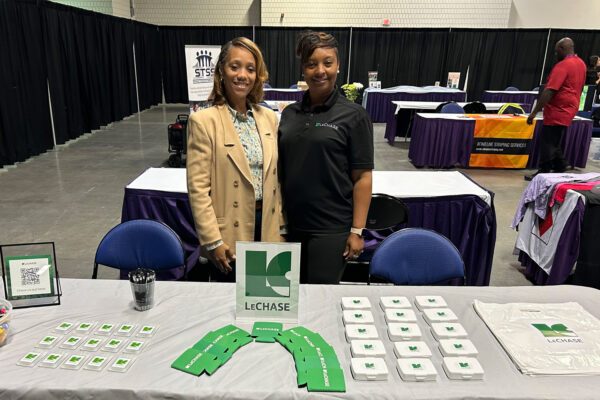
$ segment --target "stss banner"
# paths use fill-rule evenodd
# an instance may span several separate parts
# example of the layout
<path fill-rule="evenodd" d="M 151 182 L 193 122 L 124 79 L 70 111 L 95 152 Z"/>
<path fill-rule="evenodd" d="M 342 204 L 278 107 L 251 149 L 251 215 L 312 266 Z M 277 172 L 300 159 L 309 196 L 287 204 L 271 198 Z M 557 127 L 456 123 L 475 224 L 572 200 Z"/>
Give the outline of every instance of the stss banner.
<path fill-rule="evenodd" d="M 500 168 L 525 168 L 527 164 L 535 125 L 528 125 L 524 116 L 502 115 L 467 115 L 476 120 L 472 149 L 470 158 L 469 167 Z"/>

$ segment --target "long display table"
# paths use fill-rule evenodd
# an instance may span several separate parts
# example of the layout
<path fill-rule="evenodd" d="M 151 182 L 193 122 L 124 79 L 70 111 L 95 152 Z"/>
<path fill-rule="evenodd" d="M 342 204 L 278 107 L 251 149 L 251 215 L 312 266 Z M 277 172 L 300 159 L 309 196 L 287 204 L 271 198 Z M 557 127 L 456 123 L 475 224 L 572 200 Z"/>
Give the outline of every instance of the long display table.
<path fill-rule="evenodd" d="M 400 198 L 407 204 L 409 211 L 409 226 L 432 229 L 448 237 L 460 251 L 466 266 L 467 285 L 489 285 L 496 234 L 496 218 L 493 203 L 493 193 L 481 187 L 459 172 L 451 171 L 373 171 L 373 193 L 384 193 Z M 187 193 L 185 169 L 149 168 L 125 188 L 122 216 L 122 221 L 141 218 L 154 219 L 164 222 L 180 235 L 185 247 L 188 268 L 192 268 L 197 262 L 199 255 L 199 246 Z M 181 277 L 182 271 L 174 270 L 163 277 L 167 279 L 176 279 Z"/>
<path fill-rule="evenodd" d="M 296 385 L 296 373 L 292 356 L 278 343 L 251 343 L 238 350 L 231 359 L 211 376 L 203 375 L 198 377 L 178 371 L 170 367 L 175 358 L 210 331 L 234 322 L 235 289 L 232 283 L 161 282 L 156 283 L 156 303 L 153 309 L 143 312 L 132 309 L 132 295 L 127 281 L 62 279 L 63 294 L 61 306 L 16 310 L 13 315 L 10 336 L 0 351 L 2 374 L 0 381 L 0 398 L 4 400 L 93 399 L 97 400 L 178 399 L 304 399 L 327 398 L 360 399 L 439 399 L 443 400 L 476 399 L 526 399 L 530 400 L 597 399 L 600 380 L 599 376 L 529 376 L 521 374 L 473 308 L 473 301 L 477 299 L 486 302 L 577 302 L 596 317 L 600 317 L 600 290 L 571 286 L 537 287 L 448 287 L 340 286 L 300 285 L 299 324 L 321 335 L 334 348 L 344 373 L 346 386 L 346 393 L 310 393 Z M 20 367 L 15 363 L 34 347 L 48 332 L 65 320 L 79 322 L 84 320 L 160 324 L 159 329 L 127 373 L 94 371 Z M 477 357 L 484 370 L 483 380 L 466 381 L 450 380 L 441 368 L 442 356 L 426 323 L 414 305 L 416 295 L 442 295 L 457 316 L 479 353 Z M 378 303 L 380 296 L 406 296 L 413 304 L 422 333 L 422 339 L 433 352 L 432 361 L 438 376 L 435 382 L 405 382 L 396 371 L 393 344 L 387 336 L 384 315 Z M 366 296 L 370 300 L 378 334 L 386 350 L 385 362 L 389 371 L 388 381 L 355 381 L 350 370 L 350 345 L 345 340 L 340 303 L 342 296 Z M 238 324 L 240 328 L 248 330 L 250 326 Z"/>

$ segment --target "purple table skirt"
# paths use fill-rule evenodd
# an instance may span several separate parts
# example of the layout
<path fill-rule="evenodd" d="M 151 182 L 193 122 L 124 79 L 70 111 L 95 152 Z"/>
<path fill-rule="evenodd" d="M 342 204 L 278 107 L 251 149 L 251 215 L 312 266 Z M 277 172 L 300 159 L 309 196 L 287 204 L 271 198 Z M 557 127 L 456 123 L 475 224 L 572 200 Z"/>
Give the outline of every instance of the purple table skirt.
<path fill-rule="evenodd" d="M 394 116 L 396 107 L 391 101 L 432 101 L 443 102 L 447 101 L 464 102 L 466 99 L 466 93 L 411 93 L 399 92 L 395 93 L 375 92 L 369 92 L 367 98 L 366 109 L 373 123 L 385 122 Z"/>
<path fill-rule="evenodd" d="M 200 247 L 195 230 L 193 218 L 187 193 L 181 193 L 147 190 L 130 189 L 126 188 L 124 198 L 122 212 L 122 222 L 137 219 L 151 219 L 163 222 L 174 230 L 179 236 L 183 244 L 186 261 L 186 267 L 188 271 L 195 266 L 199 258 Z M 184 277 L 182 268 L 159 272 L 158 279 L 165 280 L 176 280 Z"/>
<path fill-rule="evenodd" d="M 415 166 L 421 167 L 446 168 L 458 164 L 463 167 L 468 167 L 471 153 L 475 120 L 457 120 L 425 118 L 415 115 L 413 122 L 409 152 L 409 158 Z M 566 161 L 576 167 L 585 168 L 587 161 L 592 135 L 592 121 L 582 120 L 574 120 L 562 139 L 562 144 Z M 542 128 L 542 121 L 537 121 L 530 148 L 530 153 L 527 168 L 531 169 L 537 168 L 539 161 L 539 151 L 537 142 Z"/>
<path fill-rule="evenodd" d="M 460 252 L 465 263 L 467 285 L 488 285 L 490 276 L 496 235 L 496 220 L 494 208 L 489 206 L 477 196 L 451 196 L 445 197 L 402 199 L 408 205 L 411 227 L 422 227 L 434 230 L 448 237 L 456 246 Z M 188 271 L 195 266 L 199 256 L 199 244 L 194 227 L 193 218 L 187 194 L 147 190 L 125 189 L 122 216 L 122 222 L 139 218 L 153 219 L 164 222 L 179 234 L 184 246 Z M 180 279 L 183 274 L 183 270 L 172 270 L 159 273 L 159 279 Z M 377 244 L 371 243 L 371 248 Z"/>
<path fill-rule="evenodd" d="M 483 91 L 482 98 L 481 102 L 488 103 L 516 103 L 521 104 L 525 112 L 530 112 L 533 104 L 537 98 L 537 94 L 521 93 L 491 93 L 487 91 Z"/>
<path fill-rule="evenodd" d="M 269 100 L 292 101 L 301 101 L 303 96 L 305 92 L 303 91 L 290 92 L 284 91 L 268 90 L 270 91 L 264 91 L 264 100 Z"/>
<path fill-rule="evenodd" d="M 542 269 L 524 252 L 520 250 L 518 259 L 522 265 L 526 267 L 525 275 L 530 281 L 537 285 L 549 285 L 564 284 L 569 276 L 578 258 L 580 243 L 580 233 L 584 215 L 585 207 L 584 203 L 580 200 L 567 221 L 562 232 L 556 252 L 550 275 L 549 275 Z"/>
<path fill-rule="evenodd" d="M 426 166 L 440 168 L 452 167 L 456 164 L 466 167 L 468 166 L 471 153 L 473 138 L 473 134 L 475 127 L 475 120 L 465 120 L 431 119 L 415 115 L 413 122 L 411 138 L 409 149 L 409 158 L 415 166 L 422 167 Z"/>
<path fill-rule="evenodd" d="M 592 135 L 593 123 L 591 120 L 574 120 L 567 129 L 566 133 L 561 140 L 561 146 L 563 150 L 564 156 L 567 163 L 575 167 L 584 168 L 586 167 Z M 538 167 L 540 154 L 538 147 L 538 140 L 543 126 L 541 121 L 537 121 L 531 144 L 531 151 L 527 166 L 528 169 L 534 169 Z"/>

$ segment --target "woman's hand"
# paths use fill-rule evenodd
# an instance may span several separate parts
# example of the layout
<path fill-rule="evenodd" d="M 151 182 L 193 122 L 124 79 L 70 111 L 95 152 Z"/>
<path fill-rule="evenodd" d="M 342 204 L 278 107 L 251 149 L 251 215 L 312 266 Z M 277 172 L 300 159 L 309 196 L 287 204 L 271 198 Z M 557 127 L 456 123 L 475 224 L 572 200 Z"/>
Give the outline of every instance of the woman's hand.
<path fill-rule="evenodd" d="M 232 271 L 232 267 L 228 263 L 235 260 L 235 256 L 227 244 L 224 243 L 218 247 L 208 252 L 209 258 L 218 269 L 225 274 L 227 274 Z"/>
<path fill-rule="evenodd" d="M 346 247 L 343 255 L 346 260 L 354 260 L 358 258 L 362 252 L 364 247 L 364 239 L 353 233 L 351 233 L 348 238 L 346 243 Z"/>

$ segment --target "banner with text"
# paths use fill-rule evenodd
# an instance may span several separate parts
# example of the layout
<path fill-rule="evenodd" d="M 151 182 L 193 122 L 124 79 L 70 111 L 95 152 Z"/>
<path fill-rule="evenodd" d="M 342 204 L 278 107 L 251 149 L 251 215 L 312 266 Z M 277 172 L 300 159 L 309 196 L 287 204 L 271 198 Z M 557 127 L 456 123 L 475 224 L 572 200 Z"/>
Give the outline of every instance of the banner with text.
<path fill-rule="evenodd" d="M 221 47 L 220 46 L 198 45 L 185 45 L 186 70 L 188 89 L 188 99 L 192 108 L 192 103 L 206 101 L 213 87 L 213 78 Z"/>
<path fill-rule="evenodd" d="M 259 320 L 297 323 L 298 319 L 299 282 L 300 270 L 300 255 L 301 247 L 300 243 L 236 242 L 236 320 Z"/>
<path fill-rule="evenodd" d="M 468 167 L 501 168 L 525 168 L 529 157 L 531 141 L 535 125 L 527 125 L 527 118 L 522 116 L 483 114 L 479 115 L 468 115 L 476 120 L 472 149 Z"/>

